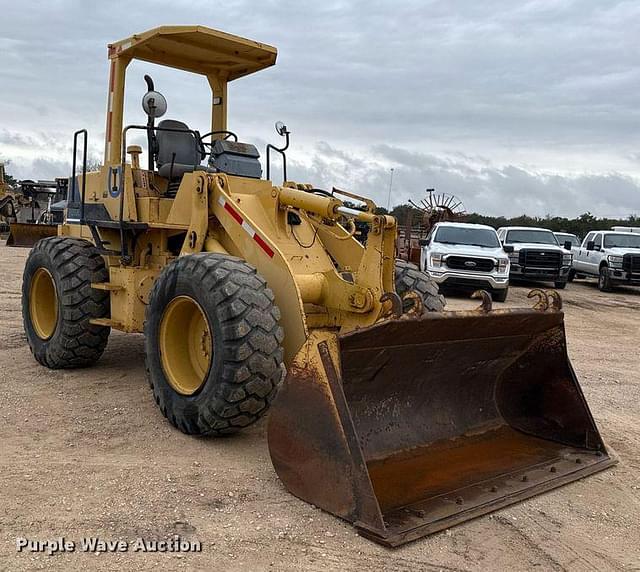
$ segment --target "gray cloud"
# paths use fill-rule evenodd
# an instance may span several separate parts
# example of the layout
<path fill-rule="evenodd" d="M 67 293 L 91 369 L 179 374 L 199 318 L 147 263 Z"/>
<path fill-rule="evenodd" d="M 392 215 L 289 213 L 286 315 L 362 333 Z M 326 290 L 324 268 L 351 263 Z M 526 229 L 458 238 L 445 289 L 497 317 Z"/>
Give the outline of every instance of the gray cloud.
<path fill-rule="evenodd" d="M 640 212 L 640 184 L 633 178 L 616 173 L 567 176 L 551 173 L 530 171 L 513 165 L 496 166 L 481 158 L 437 156 L 408 151 L 402 148 L 379 146 L 370 149 L 367 155 L 353 155 L 343 150 L 332 148 L 326 143 L 319 143 L 305 160 L 293 160 L 289 168 L 289 177 L 302 181 L 312 181 L 329 190 L 333 185 L 373 198 L 380 205 L 387 206 L 390 181 L 390 164 L 394 169 L 391 205 L 399 204 L 424 197 L 426 187 L 461 197 L 467 210 L 493 215 L 514 216 L 524 214 L 543 216 L 548 214 L 573 217 L 588 211 L 601 216 L 624 217 Z"/>
<path fill-rule="evenodd" d="M 504 0 L 438 2 L 434 0 L 301 2 L 292 0 L 267 0 L 263 2 L 188 0 L 98 4 L 72 0 L 43 3 L 5 3 L 2 27 L 0 34 L 2 93 L 0 97 L 0 156 L 12 158 L 14 167 L 26 173 L 37 157 L 51 163 L 69 161 L 72 132 L 81 127 L 89 128 L 92 153 L 100 154 L 104 135 L 107 74 L 106 44 L 154 26 L 190 20 L 276 45 L 280 49 L 277 66 L 231 85 L 230 124 L 247 141 L 273 141 L 272 122 L 283 118 L 293 131 L 292 168 L 316 178 L 326 187 L 332 182 L 375 192 L 377 200 L 385 205 L 389 168 L 395 167 L 394 194 L 403 200 L 433 186 L 462 196 L 468 208 L 492 212 L 575 214 L 588 210 L 602 215 L 640 211 L 640 164 L 639 55 L 640 3 L 618 0 L 530 0 L 515 3 Z M 170 114 L 195 126 L 207 126 L 207 85 L 201 78 L 137 63 L 128 72 L 127 120 L 141 121 L 142 74 L 151 71 L 169 100 Z"/>

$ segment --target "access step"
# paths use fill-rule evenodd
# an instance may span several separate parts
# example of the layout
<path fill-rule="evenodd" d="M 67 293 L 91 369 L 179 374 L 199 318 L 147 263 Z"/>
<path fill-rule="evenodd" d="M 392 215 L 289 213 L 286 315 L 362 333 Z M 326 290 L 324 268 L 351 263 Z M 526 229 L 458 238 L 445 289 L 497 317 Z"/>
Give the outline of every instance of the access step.
<path fill-rule="evenodd" d="M 102 290 L 107 291 L 118 291 L 123 290 L 123 286 L 116 284 L 106 282 L 102 283 L 92 283 L 91 286 L 94 289 Z"/>

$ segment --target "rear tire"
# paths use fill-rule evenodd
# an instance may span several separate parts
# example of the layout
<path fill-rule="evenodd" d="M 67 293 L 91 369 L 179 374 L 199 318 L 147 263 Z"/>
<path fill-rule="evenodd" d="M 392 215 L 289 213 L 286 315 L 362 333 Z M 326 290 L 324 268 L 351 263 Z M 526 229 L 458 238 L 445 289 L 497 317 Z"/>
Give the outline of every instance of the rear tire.
<path fill-rule="evenodd" d="M 605 292 L 613 292 L 613 287 L 609 275 L 607 266 L 604 265 L 600 267 L 598 281 L 598 287 L 600 291 Z"/>
<path fill-rule="evenodd" d="M 215 253 L 202 253 L 181 257 L 166 266 L 153 286 L 144 327 L 147 372 L 155 399 L 163 414 L 172 424 L 185 433 L 199 435 L 222 435 L 234 433 L 255 422 L 266 413 L 277 392 L 284 375 L 283 354 L 283 331 L 279 324 L 280 312 L 274 301 L 274 295 L 256 269 L 239 258 Z"/>
<path fill-rule="evenodd" d="M 110 316 L 110 304 L 109 293 L 91 288 L 91 282 L 108 282 L 108 273 L 103 258 L 93 244 L 81 239 L 57 236 L 42 239 L 32 248 L 25 266 L 22 289 L 22 312 L 25 332 L 31 350 L 36 360 L 41 364 L 51 369 L 81 367 L 93 364 L 100 358 L 107 344 L 110 328 L 91 324 L 90 320 Z"/>
<path fill-rule="evenodd" d="M 425 311 L 434 312 L 443 312 L 446 304 L 445 297 L 439 293 L 438 285 L 424 272 L 420 270 L 417 266 L 411 263 L 400 259 L 396 259 L 395 266 L 395 283 L 396 293 L 401 297 L 409 291 L 414 291 L 421 295 Z M 411 308 L 412 302 L 408 300 L 403 303 L 403 310 L 406 311 Z"/>
<path fill-rule="evenodd" d="M 494 301 L 501 302 L 505 302 L 507 298 L 508 292 L 508 288 L 506 288 L 502 289 L 494 290 L 492 294 L 492 298 Z"/>

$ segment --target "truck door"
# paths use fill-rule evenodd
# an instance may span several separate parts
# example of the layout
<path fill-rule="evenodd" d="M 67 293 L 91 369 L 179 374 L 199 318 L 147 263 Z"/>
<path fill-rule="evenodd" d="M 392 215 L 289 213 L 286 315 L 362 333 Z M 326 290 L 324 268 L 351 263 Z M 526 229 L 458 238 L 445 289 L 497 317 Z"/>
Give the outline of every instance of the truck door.
<path fill-rule="evenodd" d="M 603 246 L 603 233 L 597 233 L 593 239 L 594 243 L 594 250 L 590 251 L 587 251 L 587 262 L 588 260 L 587 270 L 590 274 L 597 275 L 599 274 L 599 266 L 602 259 L 601 251 Z"/>
<path fill-rule="evenodd" d="M 435 229 L 432 229 L 428 234 L 425 239 L 427 243 L 425 246 L 421 246 L 420 251 L 420 262 L 419 266 L 422 271 L 427 272 L 427 261 L 431 247 L 433 237 Z"/>
<path fill-rule="evenodd" d="M 587 270 L 586 263 L 587 265 L 587 256 L 588 252 L 586 248 L 588 242 L 592 240 L 596 232 L 591 232 L 587 234 L 577 252 L 575 255 L 574 264 L 574 268 L 576 272 L 586 272 Z"/>

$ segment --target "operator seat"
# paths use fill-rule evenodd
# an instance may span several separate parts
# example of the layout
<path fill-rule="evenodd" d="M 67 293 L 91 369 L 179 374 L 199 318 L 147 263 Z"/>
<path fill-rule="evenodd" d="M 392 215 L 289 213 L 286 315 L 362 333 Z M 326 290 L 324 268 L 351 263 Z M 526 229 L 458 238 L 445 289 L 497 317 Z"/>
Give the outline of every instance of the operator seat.
<path fill-rule="evenodd" d="M 213 172 L 215 170 L 199 164 L 206 156 L 199 140 L 186 124 L 179 121 L 166 119 L 160 122 L 156 133 L 157 155 L 156 161 L 159 175 L 172 180 L 179 179 L 186 173 L 201 170 Z M 162 129 L 178 129 L 183 131 L 163 131 Z"/>

